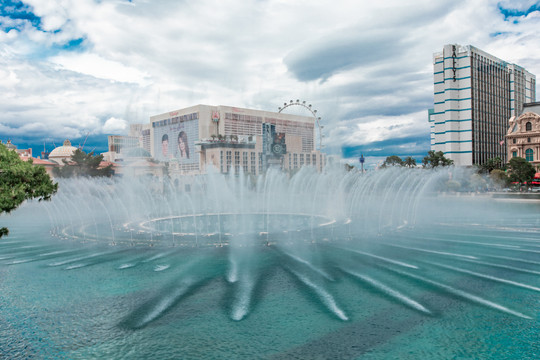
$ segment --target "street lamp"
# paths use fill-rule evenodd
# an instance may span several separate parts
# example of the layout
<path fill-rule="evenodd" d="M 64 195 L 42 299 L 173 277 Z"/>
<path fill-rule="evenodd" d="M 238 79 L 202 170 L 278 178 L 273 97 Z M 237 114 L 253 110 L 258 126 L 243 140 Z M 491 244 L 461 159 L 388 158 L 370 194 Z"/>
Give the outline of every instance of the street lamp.
<path fill-rule="evenodd" d="M 364 170 L 364 165 L 365 159 L 362 153 L 359 159 L 359 161 L 361 165 L 361 171 L 363 174 Z"/>

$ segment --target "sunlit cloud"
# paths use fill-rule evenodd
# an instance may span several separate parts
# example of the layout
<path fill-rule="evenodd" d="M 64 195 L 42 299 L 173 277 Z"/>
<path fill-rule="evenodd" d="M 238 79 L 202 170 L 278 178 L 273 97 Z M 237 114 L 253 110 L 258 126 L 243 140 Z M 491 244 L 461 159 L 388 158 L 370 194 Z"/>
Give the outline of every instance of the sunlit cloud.
<path fill-rule="evenodd" d="M 124 65 L 118 62 L 107 60 L 95 54 L 84 54 L 72 53 L 70 54 L 57 56 L 50 59 L 51 62 L 58 65 L 57 69 L 70 70 L 83 74 L 93 76 L 101 79 L 121 82 L 136 83 L 142 85 L 149 84 L 146 79 L 147 75 L 139 70 Z"/>
<path fill-rule="evenodd" d="M 124 134 L 128 128 L 128 124 L 126 120 L 114 118 L 115 117 L 112 117 L 107 120 L 103 126 L 103 129 L 102 129 L 104 133 L 119 134 Z"/>

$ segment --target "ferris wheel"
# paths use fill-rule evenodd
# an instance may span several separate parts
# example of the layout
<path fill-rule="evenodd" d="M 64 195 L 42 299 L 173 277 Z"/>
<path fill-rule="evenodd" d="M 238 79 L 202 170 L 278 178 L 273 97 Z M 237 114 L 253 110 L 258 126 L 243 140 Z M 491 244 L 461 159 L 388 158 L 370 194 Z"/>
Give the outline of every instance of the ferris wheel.
<path fill-rule="evenodd" d="M 313 108 L 311 104 L 306 105 L 306 101 L 300 101 L 298 98 L 296 101 L 290 100 L 289 104 L 285 101 L 283 106 L 278 108 L 280 113 L 287 108 L 294 106 L 299 106 L 304 108 L 308 110 L 313 116 L 315 121 L 314 123 L 317 128 L 318 134 L 314 135 L 318 138 L 319 146 L 318 150 L 322 150 L 324 148 L 323 141 L 324 136 L 322 133 L 322 129 L 325 127 L 321 123 L 321 117 L 317 117 L 317 110 Z"/>

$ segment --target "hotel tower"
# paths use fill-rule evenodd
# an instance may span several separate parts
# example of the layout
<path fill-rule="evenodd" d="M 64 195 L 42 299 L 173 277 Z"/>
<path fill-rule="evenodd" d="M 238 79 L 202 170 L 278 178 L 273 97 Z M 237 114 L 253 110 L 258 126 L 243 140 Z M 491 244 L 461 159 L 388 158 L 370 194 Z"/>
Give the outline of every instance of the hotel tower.
<path fill-rule="evenodd" d="M 523 104 L 535 101 L 536 77 L 520 66 L 509 63 L 472 46 L 445 45 L 442 51 L 433 55 L 434 77 L 434 108 L 429 110 L 429 121 L 431 129 L 431 150 L 441 151 L 458 166 L 466 166 L 482 164 L 491 158 L 498 157 L 507 162 L 506 145 L 504 141 L 508 128 L 508 122 L 511 117 L 520 115 L 523 109 Z"/>

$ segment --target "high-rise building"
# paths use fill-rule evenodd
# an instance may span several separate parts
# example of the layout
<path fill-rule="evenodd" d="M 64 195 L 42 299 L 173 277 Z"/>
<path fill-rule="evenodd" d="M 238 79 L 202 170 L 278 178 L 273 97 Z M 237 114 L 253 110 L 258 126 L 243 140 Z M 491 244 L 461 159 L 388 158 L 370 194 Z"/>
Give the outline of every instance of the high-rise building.
<path fill-rule="evenodd" d="M 128 136 L 112 135 L 108 135 L 108 146 L 109 152 L 121 153 L 124 150 L 139 147 L 139 138 L 135 136 Z"/>
<path fill-rule="evenodd" d="M 167 163 L 169 175 L 173 177 L 184 175 L 195 175 L 205 173 L 210 165 L 222 173 L 240 173 L 258 175 L 264 172 L 268 166 L 278 166 L 285 170 L 293 171 L 305 166 L 312 166 L 321 172 L 326 164 L 326 155 L 315 148 L 315 121 L 313 117 L 226 106 L 198 105 L 157 115 L 150 117 L 151 131 L 151 154 L 157 160 Z"/>
<path fill-rule="evenodd" d="M 520 66 L 509 63 L 472 46 L 445 45 L 442 52 L 433 55 L 434 77 L 434 108 L 429 110 L 429 120 L 431 128 L 431 150 L 441 151 L 458 166 L 469 166 L 475 164 L 482 164 L 488 160 L 498 156 L 506 162 L 507 158 L 505 136 L 508 129 L 508 120 L 513 116 L 520 115 L 524 103 L 534 102 L 536 98 L 536 77 Z"/>
<path fill-rule="evenodd" d="M 151 132 L 150 127 L 150 123 L 146 124 L 130 124 L 129 136 L 133 137 L 137 137 L 139 140 L 139 146 L 150 153 L 151 151 L 151 145 L 150 134 Z"/>

